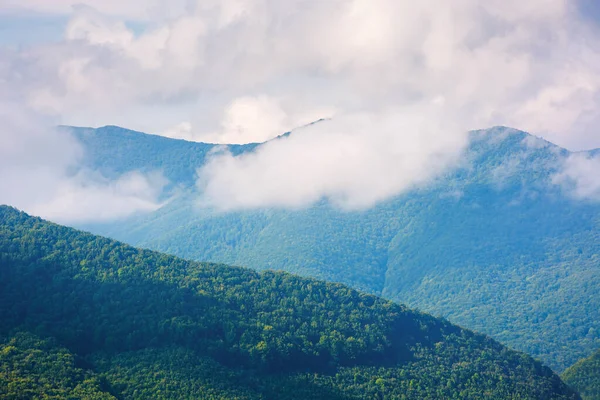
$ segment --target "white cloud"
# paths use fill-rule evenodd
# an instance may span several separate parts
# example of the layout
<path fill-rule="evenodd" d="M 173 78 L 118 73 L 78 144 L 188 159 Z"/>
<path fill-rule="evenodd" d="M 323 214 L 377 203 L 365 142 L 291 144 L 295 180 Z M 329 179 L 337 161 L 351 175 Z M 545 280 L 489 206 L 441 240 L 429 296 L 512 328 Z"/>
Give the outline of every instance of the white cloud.
<path fill-rule="evenodd" d="M 568 156 L 564 161 L 561 171 L 552 177 L 553 184 L 561 185 L 570 194 L 575 198 L 596 201 L 600 201 L 600 158 L 584 153 L 575 153 Z"/>
<path fill-rule="evenodd" d="M 306 0 L 222 0 L 123 2 L 89 0 L 74 9 L 68 1 L 8 0 L 8 8 L 70 14 L 63 42 L 0 51 L 0 90 L 25 107 L 77 125 L 124 124 L 130 128 L 160 132 L 173 137 L 222 143 L 262 141 L 332 113 L 345 116 L 339 121 L 313 127 L 323 133 L 302 135 L 313 140 L 292 138 L 270 143 L 253 156 L 215 158 L 203 176 L 208 198 L 222 199 L 227 192 L 230 209 L 255 204 L 306 204 L 324 196 L 350 209 L 375 202 L 440 173 L 436 164 L 432 166 L 430 154 L 437 154 L 435 147 L 391 157 L 398 148 L 411 148 L 416 139 L 406 135 L 406 110 L 414 105 L 434 103 L 444 108 L 444 121 L 465 130 L 496 125 L 515 126 L 573 148 L 600 146 L 596 127 L 600 121 L 599 32 L 578 14 L 574 3 L 564 0 L 459 0 L 455 1 L 367 0 L 310 1 Z M 339 165 L 331 166 L 324 154 L 334 154 L 332 137 L 356 160 L 353 164 L 338 155 Z M 435 134 L 427 127 L 428 142 L 445 144 L 446 132 L 455 130 L 442 124 Z M 414 106 L 414 120 L 439 120 L 429 106 Z M 416 179 L 406 179 L 406 173 L 379 172 L 408 170 L 403 160 L 417 170 Z M 282 181 L 287 194 L 271 188 L 269 180 Z M 260 193 L 239 180 L 240 176 L 266 190 Z M 271 148 L 280 149 L 286 159 L 273 156 Z M 291 187 L 289 182 L 299 182 L 307 189 Z M 231 175 L 213 172 L 220 166 Z M 131 25 L 132 19 L 145 21 L 142 25 Z M 457 153 L 451 145 L 444 156 Z M 240 173 L 240 166 L 257 174 Z M 224 183 L 228 178 L 232 183 L 228 189 Z M 369 119 L 384 118 L 385 123 Z"/>
<path fill-rule="evenodd" d="M 0 135 L 0 197 L 0 204 L 8 204 L 22 209 L 28 212 L 63 223 L 71 223 L 109 220 L 130 215 L 134 213 L 151 211 L 160 207 L 164 187 L 167 183 L 160 173 L 144 174 L 131 172 L 113 180 L 108 180 L 95 172 L 81 168 L 84 151 L 76 140 L 67 133 L 51 128 L 51 121 L 41 119 L 39 115 L 25 112 L 20 108 L 4 102 L 0 108 L 0 120 L 4 123 Z"/>
<path fill-rule="evenodd" d="M 53 196 L 41 203 L 34 203 L 26 208 L 30 212 L 51 220 L 63 223 L 101 222 L 119 219 L 137 213 L 155 211 L 164 204 L 159 200 L 167 180 L 159 173 L 145 175 L 138 172 L 130 172 L 114 180 L 109 180 L 89 171 L 83 171 L 78 174 L 67 179 L 61 179 L 53 189 Z"/>
<path fill-rule="evenodd" d="M 253 152 L 235 157 L 227 153 L 216 154 L 199 172 L 199 188 L 203 192 L 202 205 L 224 210 L 265 207 L 304 207 L 325 198 L 344 209 L 358 209 L 368 207 L 408 189 L 427 182 L 456 163 L 467 142 L 466 130 L 455 127 L 440 115 L 422 108 L 412 107 L 401 111 L 343 116 L 296 130 L 290 136 L 266 143 Z"/>
<path fill-rule="evenodd" d="M 79 6 L 75 7 L 76 12 L 69 22 L 65 30 L 65 38 L 69 41 L 81 40 L 93 45 L 112 45 L 118 48 L 122 48 L 131 44 L 134 39 L 134 35 L 132 31 L 128 29 L 123 21 L 106 18 L 95 9 L 87 6 Z"/>
<path fill-rule="evenodd" d="M 195 132 L 190 122 L 183 122 L 166 130 L 163 134 L 168 137 L 215 143 L 245 143 L 249 141 L 262 142 L 281 134 L 293 124 L 286 113 L 282 108 L 278 100 L 267 96 L 259 96 L 255 97 L 245 96 L 233 100 L 224 111 L 220 124 L 219 130 L 212 132 Z"/>
<path fill-rule="evenodd" d="M 303 126 L 324 118 L 330 118 L 336 113 L 334 108 L 311 108 L 301 105 L 294 101 L 288 101 L 263 95 L 257 96 L 245 96 L 234 99 L 224 110 L 218 129 L 214 131 L 196 131 L 190 121 L 184 121 L 162 132 L 164 136 L 192 141 L 226 144 L 233 144 L 253 142 L 261 143 L 280 135 L 296 127 Z"/>
<path fill-rule="evenodd" d="M 62 116 L 68 123 L 82 115 L 108 123 L 122 119 L 123 109 L 178 104 L 189 109 L 187 117 L 153 129 L 161 132 L 183 121 L 191 122 L 196 135 L 218 132 L 223 140 L 236 130 L 235 141 L 260 141 L 264 131 L 274 135 L 295 127 L 288 124 L 283 129 L 276 108 L 259 132 L 250 126 L 239 129 L 237 118 L 218 120 L 235 102 L 247 98 L 298 98 L 317 109 L 334 109 L 344 112 L 378 112 L 393 105 L 440 98 L 473 128 L 502 124 L 542 134 L 563 144 L 578 146 L 600 142 L 590 129 L 600 120 L 598 103 L 600 84 L 596 31 L 586 28 L 571 3 L 563 0 L 541 1 L 460 0 L 455 2 L 394 0 L 345 0 L 321 2 L 298 0 L 283 2 L 272 0 L 201 0 L 179 8 L 176 18 L 154 18 L 141 33 L 130 28 L 116 16 L 126 14 L 132 2 L 85 2 L 99 10 L 77 6 L 66 29 L 64 42 L 49 51 L 37 48 L 27 52 L 31 82 L 22 90 L 29 103 Z M 63 10 L 66 6 L 33 1 L 22 3 L 33 9 L 55 8 Z M 145 119 L 132 112 L 129 127 L 147 126 L 151 112 Z M 205 106 L 209 100 L 221 104 L 224 112 L 216 113 Z M 246 116 L 239 121 L 254 125 L 259 118 Z M 211 113 L 213 121 L 205 127 L 207 117 L 198 113 Z"/>
<path fill-rule="evenodd" d="M 286 131 L 287 115 L 282 109 L 278 101 L 266 96 L 260 96 L 258 97 L 244 97 L 236 99 L 232 102 L 226 110 L 222 123 L 224 142 L 233 143 L 245 142 L 249 138 L 256 138 L 257 141 L 265 141 Z"/>
<path fill-rule="evenodd" d="M 169 128 L 162 133 L 162 135 L 168 137 L 176 139 L 180 139 L 190 141 L 195 141 L 196 137 L 193 132 L 192 124 L 188 121 L 184 121 L 174 126 Z"/>

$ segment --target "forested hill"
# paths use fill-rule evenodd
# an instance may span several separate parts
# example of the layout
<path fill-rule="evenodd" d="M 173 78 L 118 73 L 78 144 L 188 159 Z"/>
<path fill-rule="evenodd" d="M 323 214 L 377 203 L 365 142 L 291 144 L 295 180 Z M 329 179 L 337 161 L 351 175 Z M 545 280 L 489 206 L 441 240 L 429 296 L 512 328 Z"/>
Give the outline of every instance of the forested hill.
<path fill-rule="evenodd" d="M 578 362 L 564 372 L 562 376 L 565 382 L 580 393 L 584 400 L 600 400 L 600 349 L 591 356 Z"/>
<path fill-rule="evenodd" d="M 442 399 L 446 398 L 579 399 L 550 369 L 524 354 L 509 350 L 490 338 L 462 329 L 449 323 L 343 286 L 276 272 L 258 273 L 248 269 L 187 261 L 155 252 L 137 249 L 121 243 L 43 221 L 9 207 L 0 206 L 0 343 L 0 398 L 46 398 L 147 399 L 192 398 L 215 399 Z"/>

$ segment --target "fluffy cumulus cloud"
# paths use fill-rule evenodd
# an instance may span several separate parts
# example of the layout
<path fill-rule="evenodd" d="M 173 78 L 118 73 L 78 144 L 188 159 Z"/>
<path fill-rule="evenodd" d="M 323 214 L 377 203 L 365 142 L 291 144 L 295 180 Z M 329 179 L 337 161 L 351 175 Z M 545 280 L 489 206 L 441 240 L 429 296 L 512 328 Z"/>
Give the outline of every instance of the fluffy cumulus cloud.
<path fill-rule="evenodd" d="M 300 117 L 324 109 L 351 111 L 379 111 L 386 106 L 438 98 L 473 127 L 500 124 L 515 126 L 572 146 L 585 146 L 599 139 L 589 139 L 591 129 L 598 120 L 599 58 L 595 43 L 597 29 L 583 22 L 575 3 L 562 0 L 543 1 L 491 0 L 484 3 L 474 0 L 460 0 L 455 2 L 392 0 L 343 0 L 320 2 L 301 0 L 278 1 L 272 0 L 199 0 L 178 8 L 175 18 L 160 18 L 136 31 L 117 15 L 118 3 L 126 12 L 129 2 L 88 3 L 95 7 L 76 6 L 65 30 L 65 40 L 51 49 L 43 46 L 16 55 L 15 68 L 27 61 L 33 82 L 24 88 L 26 99 L 40 109 L 64 115 L 66 120 L 93 115 L 106 121 L 126 107 L 175 103 L 189 110 L 184 118 L 152 130 L 162 132 L 185 121 L 193 126 L 195 136 L 220 134 L 224 142 L 236 131 L 237 141 L 259 141 L 286 125 L 289 130 Z M 253 98 L 255 112 L 274 113 L 259 122 L 226 110 Z M 259 104 L 267 99 L 286 99 L 287 107 Z M 133 128 L 146 127 L 141 115 L 130 123 Z M 147 10 L 160 6 L 151 4 L 136 9 Z M 237 121 L 245 122 L 249 126 L 238 130 Z M 30 7 L 45 8 L 31 0 Z M 226 111 L 218 112 L 210 108 L 219 106 Z"/>
<path fill-rule="evenodd" d="M 333 116 L 333 121 L 315 125 L 264 146 L 254 154 L 236 157 L 221 154 L 200 172 L 200 187 L 206 190 L 204 200 L 230 208 L 270 205 L 296 206 L 327 198 L 345 207 L 364 207 L 428 180 L 455 162 L 464 144 L 464 130 L 495 125 L 514 126 L 570 148 L 600 147 L 600 137 L 595 128 L 600 122 L 600 51 L 599 30 L 592 19 L 583 16 L 576 0 L 455 0 L 337 0 L 331 1 L 281 0 L 89 1 L 74 7 L 67 1 L 8 0 L 6 10 L 62 13 L 69 18 L 62 41 L 0 51 L 0 83 L 12 99 L 38 113 L 80 125 L 115 124 L 189 140 L 234 143 L 261 142 L 316 119 Z"/>

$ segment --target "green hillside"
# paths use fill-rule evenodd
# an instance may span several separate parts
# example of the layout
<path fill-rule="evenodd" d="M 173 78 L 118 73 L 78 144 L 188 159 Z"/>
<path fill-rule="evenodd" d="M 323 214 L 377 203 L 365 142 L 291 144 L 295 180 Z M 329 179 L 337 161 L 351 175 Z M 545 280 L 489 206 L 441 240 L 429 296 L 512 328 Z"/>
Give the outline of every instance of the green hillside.
<path fill-rule="evenodd" d="M 106 392 L 102 381 L 97 374 L 77 366 L 77 360 L 75 356 L 63 347 L 57 345 L 54 340 L 43 340 L 33 334 L 22 332 L 18 332 L 8 337 L 4 337 L 0 344 L 0 399 L 31 399 L 38 398 L 61 399 L 90 399 L 117 400 L 114 396 Z"/>
<path fill-rule="evenodd" d="M 155 212 L 107 224 L 88 225 L 79 227 L 136 245 L 191 259 L 247 266 L 258 270 L 275 269 L 345 284 L 446 318 L 455 323 L 488 334 L 512 347 L 535 356 L 560 372 L 600 346 L 600 269 L 600 204 L 573 199 L 551 181 L 569 152 L 526 133 L 505 128 L 471 132 L 471 143 L 463 158 L 463 164 L 430 184 L 361 212 L 342 212 L 324 202 L 302 210 L 269 209 L 217 214 L 196 207 L 198 195 L 193 186 L 195 172 L 213 145 L 174 140 L 125 130 L 113 126 L 95 130 L 75 129 L 74 133 L 86 145 L 88 166 L 109 175 L 136 169 L 145 170 L 162 169 L 173 184 L 183 188 L 176 199 Z M 254 150 L 254 145 L 230 147 L 234 154 Z"/>
<path fill-rule="evenodd" d="M 463 329 L 449 323 L 343 286 L 276 272 L 258 273 L 248 269 L 193 262 L 146 250 L 140 250 L 121 243 L 43 221 L 6 206 L 0 206 L 0 360 L 0 398 L 130 398 L 277 399 L 441 399 L 446 398 L 575 399 L 579 398 L 548 368 L 524 354 L 510 350 L 489 338 Z"/>
<path fill-rule="evenodd" d="M 566 370 L 562 375 L 565 382 L 580 393 L 584 400 L 600 400 L 600 349 L 591 356 L 578 362 Z"/>

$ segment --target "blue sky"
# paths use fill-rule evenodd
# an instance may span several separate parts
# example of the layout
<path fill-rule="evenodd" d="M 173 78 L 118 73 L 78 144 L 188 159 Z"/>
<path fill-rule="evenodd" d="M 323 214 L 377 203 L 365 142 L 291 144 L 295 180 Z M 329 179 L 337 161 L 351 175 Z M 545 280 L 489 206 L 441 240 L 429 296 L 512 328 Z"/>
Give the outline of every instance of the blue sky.
<path fill-rule="evenodd" d="M 0 46 L 4 46 L 16 48 L 24 46 L 47 43 L 58 42 L 62 40 L 64 36 L 64 32 L 70 17 L 68 13 L 55 13 L 39 12 L 20 9 L 16 10 L 10 9 L 2 10 L 0 4 Z M 130 29 L 138 34 L 143 32 L 149 22 L 133 19 L 126 19 L 125 22 Z"/>
<path fill-rule="evenodd" d="M 596 23 L 600 20 L 600 2 L 593 0 L 578 0 L 576 2 L 581 14 L 586 18 Z"/>
<path fill-rule="evenodd" d="M 58 41 L 62 38 L 65 26 L 68 21 L 68 16 L 38 14 L 32 13 L 31 15 L 23 14 L 18 15 L 8 14 L 0 14 L 0 45 L 7 46 L 16 47 L 38 43 Z"/>

